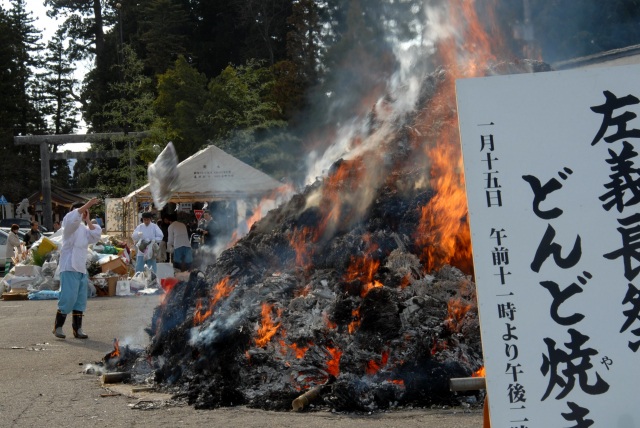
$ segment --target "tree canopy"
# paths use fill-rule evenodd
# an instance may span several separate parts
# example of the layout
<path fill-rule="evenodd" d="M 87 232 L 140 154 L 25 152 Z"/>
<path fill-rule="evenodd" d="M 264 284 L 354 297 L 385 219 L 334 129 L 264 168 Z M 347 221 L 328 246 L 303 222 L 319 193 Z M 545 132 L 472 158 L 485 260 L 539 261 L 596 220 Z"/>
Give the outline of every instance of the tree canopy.
<path fill-rule="evenodd" d="M 72 171 L 64 161 L 52 162 L 52 179 L 57 185 L 97 191 L 110 196 L 121 196 L 146 181 L 145 167 L 170 140 L 183 160 L 210 142 L 278 179 L 296 180 L 302 177 L 303 158 L 313 139 L 310 123 L 329 126 L 371 108 L 363 102 L 385 91 L 389 75 L 398 68 L 397 45 L 421 40 L 430 23 L 424 19 L 426 9 L 447 6 L 445 0 L 231 0 L 227 1 L 185 0 L 96 1 L 44 0 L 49 15 L 61 18 L 61 24 L 51 39 L 43 42 L 41 31 L 34 26 L 35 18 L 26 9 L 26 0 L 9 0 L 9 8 L 0 7 L 0 145 L 0 192 L 14 202 L 40 189 L 38 148 L 12 145 L 16 135 L 77 133 L 80 115 L 90 132 L 150 131 L 145 141 L 121 140 L 96 143 L 92 150 L 120 150 L 121 158 L 77 161 Z M 583 0 L 576 2 L 556 0 L 475 0 L 477 9 L 496 16 L 499 30 L 516 56 L 527 56 L 534 52 L 549 63 L 640 43 L 640 0 Z M 92 61 L 92 67 L 80 83 L 73 78 L 79 60 Z M 335 94 L 343 95 L 337 104 Z"/>

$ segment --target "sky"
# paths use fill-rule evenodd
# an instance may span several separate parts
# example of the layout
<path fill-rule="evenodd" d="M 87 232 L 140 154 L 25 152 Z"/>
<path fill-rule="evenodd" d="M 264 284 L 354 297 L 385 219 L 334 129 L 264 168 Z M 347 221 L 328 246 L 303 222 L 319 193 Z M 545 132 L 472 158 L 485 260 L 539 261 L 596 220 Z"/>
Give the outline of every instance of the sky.
<path fill-rule="evenodd" d="M 47 16 L 46 13 L 47 8 L 44 5 L 44 0 L 26 0 L 25 2 L 27 11 L 32 13 L 34 20 L 33 26 L 37 29 L 43 31 L 43 42 L 46 43 L 54 34 L 60 22 Z M 74 143 L 60 146 L 59 151 L 71 150 L 72 151 L 87 151 L 90 146 L 88 143 Z M 84 74 L 88 71 L 89 63 L 82 63 L 77 66 L 75 76 L 80 82 L 84 78 Z M 86 124 L 82 120 L 79 128 L 76 133 L 86 133 Z M 9 0 L 0 0 L 0 4 L 6 9 L 12 8 Z"/>

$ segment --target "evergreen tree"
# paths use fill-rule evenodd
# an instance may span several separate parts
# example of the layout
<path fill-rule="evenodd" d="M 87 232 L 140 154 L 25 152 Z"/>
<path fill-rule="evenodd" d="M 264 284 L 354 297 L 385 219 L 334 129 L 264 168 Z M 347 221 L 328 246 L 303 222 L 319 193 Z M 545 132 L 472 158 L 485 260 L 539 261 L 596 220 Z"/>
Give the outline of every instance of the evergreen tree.
<path fill-rule="evenodd" d="M 140 22 L 140 41 L 146 50 L 145 64 L 155 74 L 163 73 L 181 55 L 186 55 L 186 48 L 187 40 L 186 33 L 187 15 L 180 5 L 175 3 L 171 0 L 151 0 L 142 9 L 142 18 Z"/>
<path fill-rule="evenodd" d="M 239 23 L 247 28 L 247 36 L 245 40 L 244 59 L 267 60 L 269 65 L 286 58 L 286 36 L 289 30 L 288 18 L 292 11 L 292 0 L 232 0 L 238 11 Z"/>
<path fill-rule="evenodd" d="M 39 148 L 32 146 L 14 146 L 13 136 L 31 134 L 43 134 L 44 127 L 43 115 L 38 112 L 34 105 L 34 95 L 36 91 L 33 78 L 34 69 L 38 64 L 38 53 L 40 49 L 40 34 L 33 25 L 34 19 L 25 9 L 25 2 L 21 0 L 11 0 L 12 8 L 7 11 L 3 10 L 0 14 L 0 68 L 2 91 L 0 106 L 0 181 L 3 185 L 3 193 L 10 202 L 20 201 L 40 188 L 40 175 Z"/>
<path fill-rule="evenodd" d="M 310 0 L 301 0 L 293 4 L 292 13 L 288 19 L 289 23 L 292 27 L 287 36 L 287 51 L 288 57 L 298 68 L 301 77 L 309 86 L 318 84 L 318 75 L 322 56 L 325 49 L 322 32 L 323 16 L 326 20 L 326 9 L 320 7 L 316 1 Z"/>
<path fill-rule="evenodd" d="M 152 80 L 143 74 L 144 65 L 131 48 L 126 43 L 123 47 L 123 65 L 114 65 L 112 72 L 121 79 L 110 84 L 111 101 L 105 104 L 101 119 L 105 127 L 112 130 L 121 130 L 127 132 L 136 132 L 148 130 L 154 119 L 153 104 Z M 101 151 L 120 150 L 122 154 L 121 158 L 99 159 L 89 160 L 86 170 L 82 171 L 80 165 L 74 173 L 77 182 L 104 195 L 118 197 L 126 195 L 135 188 L 144 183 L 146 170 L 145 165 L 139 159 L 137 146 L 141 143 L 126 137 L 115 140 L 94 143 L 91 150 Z"/>
<path fill-rule="evenodd" d="M 154 127 L 159 130 L 157 134 L 165 137 L 167 141 L 173 141 L 179 158 L 183 159 L 194 153 L 206 144 L 207 139 L 212 137 L 208 134 L 209 126 L 203 122 L 203 111 L 207 98 L 207 80 L 205 75 L 199 72 L 187 62 L 184 57 L 179 57 L 176 61 L 174 66 L 158 77 L 158 95 L 154 103 L 154 107 L 158 117 Z M 159 145 L 163 141 L 154 141 Z"/>
<path fill-rule="evenodd" d="M 58 30 L 52 39 L 47 43 L 47 51 L 45 55 L 44 70 L 41 76 L 44 83 L 44 91 L 50 102 L 50 107 L 47 112 L 52 115 L 53 127 L 54 134 L 64 134 L 73 133 L 78 125 L 78 109 L 76 105 L 73 89 L 76 81 L 72 74 L 76 71 L 68 59 L 68 53 L 63 44 L 63 35 L 62 30 Z"/>

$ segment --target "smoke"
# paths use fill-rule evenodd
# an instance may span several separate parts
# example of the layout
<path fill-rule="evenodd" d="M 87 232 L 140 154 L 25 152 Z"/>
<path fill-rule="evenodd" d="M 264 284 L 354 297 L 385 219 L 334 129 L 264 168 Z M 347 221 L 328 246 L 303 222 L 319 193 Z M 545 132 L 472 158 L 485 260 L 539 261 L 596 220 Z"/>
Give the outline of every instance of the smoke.
<path fill-rule="evenodd" d="M 222 343 L 228 335 L 241 326 L 245 322 L 250 308 L 244 308 L 238 311 L 232 311 L 228 310 L 227 305 L 223 305 L 217 312 L 224 314 L 224 316 L 215 316 L 211 322 L 205 323 L 203 327 L 194 327 L 191 331 L 191 337 L 188 343 L 195 348 L 207 346 L 211 344 Z M 229 301 L 233 301 L 233 296 L 230 296 Z"/>

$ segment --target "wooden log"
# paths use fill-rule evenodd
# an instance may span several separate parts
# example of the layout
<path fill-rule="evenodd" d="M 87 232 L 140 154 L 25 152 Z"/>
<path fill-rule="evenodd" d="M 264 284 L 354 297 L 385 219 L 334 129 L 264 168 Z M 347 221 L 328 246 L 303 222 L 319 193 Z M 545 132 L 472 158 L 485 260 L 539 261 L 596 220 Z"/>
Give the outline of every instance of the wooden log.
<path fill-rule="evenodd" d="M 486 389 L 486 384 L 485 377 L 469 377 L 465 378 L 452 378 L 449 383 L 451 391 L 464 391 Z"/>
<path fill-rule="evenodd" d="M 312 388 L 292 401 L 292 407 L 294 411 L 301 411 L 312 402 L 320 395 L 320 392 L 324 385 L 319 385 L 313 388 Z"/>
<path fill-rule="evenodd" d="M 111 373 L 106 373 L 102 375 L 102 383 L 120 383 L 130 379 L 131 375 L 130 373 L 126 372 L 109 372 Z"/>

